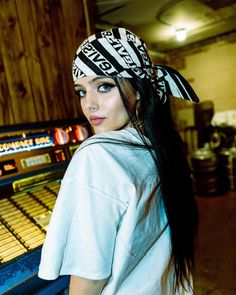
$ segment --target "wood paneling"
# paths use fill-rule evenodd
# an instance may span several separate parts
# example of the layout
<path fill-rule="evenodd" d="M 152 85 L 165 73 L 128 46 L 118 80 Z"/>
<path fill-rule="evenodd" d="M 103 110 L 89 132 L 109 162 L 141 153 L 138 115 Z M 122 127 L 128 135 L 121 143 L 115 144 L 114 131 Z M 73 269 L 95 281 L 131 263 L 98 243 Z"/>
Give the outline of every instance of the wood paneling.
<path fill-rule="evenodd" d="M 78 46 L 86 36 L 87 28 L 84 13 L 83 0 L 32 0 L 0 0 L 0 118 L 0 125 L 24 123 L 27 122 L 38 122 L 48 120 L 54 120 L 70 118 L 75 118 L 80 116 L 79 107 L 74 94 L 72 82 L 71 67 L 72 58 Z M 91 17 L 90 22 L 93 31 L 93 17 Z M 87 1 L 91 9 L 91 2 Z"/>

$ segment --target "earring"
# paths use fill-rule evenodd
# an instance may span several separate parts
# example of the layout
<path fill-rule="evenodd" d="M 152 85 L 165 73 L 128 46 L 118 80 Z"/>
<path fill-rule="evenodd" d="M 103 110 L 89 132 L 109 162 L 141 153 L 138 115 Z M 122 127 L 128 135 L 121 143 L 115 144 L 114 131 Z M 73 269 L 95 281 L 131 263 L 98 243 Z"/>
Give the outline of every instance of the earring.
<path fill-rule="evenodd" d="M 144 134 L 144 125 L 141 119 L 140 120 L 141 105 L 140 100 L 139 98 L 136 102 L 136 106 L 135 115 L 134 114 L 130 121 L 128 125 L 130 127 L 134 128 Z"/>

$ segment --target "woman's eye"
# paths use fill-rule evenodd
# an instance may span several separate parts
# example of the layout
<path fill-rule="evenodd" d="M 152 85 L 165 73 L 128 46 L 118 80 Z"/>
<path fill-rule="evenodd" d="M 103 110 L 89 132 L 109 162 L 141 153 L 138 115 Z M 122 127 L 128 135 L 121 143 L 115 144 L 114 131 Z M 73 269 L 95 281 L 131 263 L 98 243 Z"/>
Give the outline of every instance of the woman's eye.
<path fill-rule="evenodd" d="M 80 98 L 84 97 L 86 94 L 87 93 L 83 90 L 75 90 L 75 94 Z"/>
<path fill-rule="evenodd" d="M 112 88 L 116 86 L 116 85 L 109 83 L 104 83 L 102 84 L 98 87 L 98 91 L 101 92 L 107 92 L 111 91 Z"/>

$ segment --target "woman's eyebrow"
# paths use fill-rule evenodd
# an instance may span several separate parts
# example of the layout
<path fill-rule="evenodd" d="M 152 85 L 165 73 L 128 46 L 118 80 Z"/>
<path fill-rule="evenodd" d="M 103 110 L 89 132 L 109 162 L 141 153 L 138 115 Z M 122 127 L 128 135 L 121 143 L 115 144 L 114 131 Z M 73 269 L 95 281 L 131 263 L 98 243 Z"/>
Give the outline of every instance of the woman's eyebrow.
<path fill-rule="evenodd" d="M 106 79 L 111 77 L 105 76 L 96 76 L 98 77 L 94 77 L 90 82 L 91 83 L 97 80 L 101 80 Z"/>
<path fill-rule="evenodd" d="M 108 79 L 106 78 L 111 79 L 111 77 L 105 76 L 98 76 L 94 77 L 90 82 L 89 80 L 89 84 L 90 84 L 98 80 Z M 83 87 L 83 85 L 75 83 L 74 86 L 75 87 Z"/>

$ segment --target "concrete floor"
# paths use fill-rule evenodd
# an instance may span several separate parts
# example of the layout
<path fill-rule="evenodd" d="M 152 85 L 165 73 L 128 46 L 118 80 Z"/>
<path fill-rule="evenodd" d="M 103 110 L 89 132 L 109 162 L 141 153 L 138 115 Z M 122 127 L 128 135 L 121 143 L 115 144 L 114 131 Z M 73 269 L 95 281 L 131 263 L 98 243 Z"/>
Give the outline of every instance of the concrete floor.
<path fill-rule="evenodd" d="M 221 196 L 205 196 L 203 197 L 197 196 L 197 202 L 199 207 L 200 219 L 199 238 L 196 262 L 196 271 L 194 283 L 195 287 L 194 295 L 236 295 L 236 191 L 231 191 L 226 194 Z"/>

